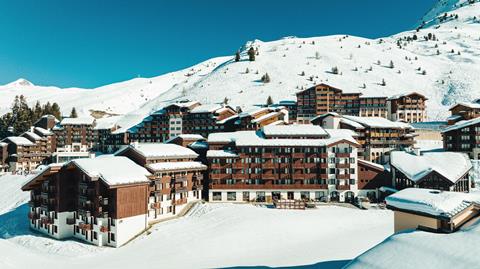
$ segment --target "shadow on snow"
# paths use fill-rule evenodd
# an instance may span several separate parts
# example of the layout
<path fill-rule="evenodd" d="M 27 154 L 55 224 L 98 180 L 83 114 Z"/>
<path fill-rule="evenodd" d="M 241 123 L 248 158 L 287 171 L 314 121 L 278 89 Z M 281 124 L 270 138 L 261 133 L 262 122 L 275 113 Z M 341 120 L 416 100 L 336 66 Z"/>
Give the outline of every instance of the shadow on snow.
<path fill-rule="evenodd" d="M 227 267 L 222 269 L 272 269 L 274 268 L 279 269 L 285 268 L 304 269 L 311 269 L 315 268 L 324 269 L 339 269 L 343 267 L 348 264 L 351 260 L 339 260 L 335 261 L 326 261 L 308 265 L 291 266 L 281 267 L 256 266 L 249 266 Z"/>

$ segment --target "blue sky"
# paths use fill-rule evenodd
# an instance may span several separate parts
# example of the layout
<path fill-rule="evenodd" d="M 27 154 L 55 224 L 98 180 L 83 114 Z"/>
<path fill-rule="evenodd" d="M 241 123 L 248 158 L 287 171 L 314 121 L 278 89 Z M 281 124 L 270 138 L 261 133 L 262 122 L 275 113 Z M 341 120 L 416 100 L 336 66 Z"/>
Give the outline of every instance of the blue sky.
<path fill-rule="evenodd" d="M 413 28 L 423 14 L 433 6 L 435 0 L 406 0 L 398 1 L 376 0 L 293 0 L 248 0 L 238 1 L 216 0 L 190 1 L 184 0 L 158 1 L 136 0 L 76 0 L 0 0 L 0 85 L 22 77 L 38 85 L 54 85 L 62 87 L 95 87 L 140 76 L 149 77 L 184 68 L 212 57 L 232 54 L 245 42 L 256 38 L 266 41 L 292 35 L 303 37 L 337 34 L 347 34 L 375 38 L 389 35 Z"/>

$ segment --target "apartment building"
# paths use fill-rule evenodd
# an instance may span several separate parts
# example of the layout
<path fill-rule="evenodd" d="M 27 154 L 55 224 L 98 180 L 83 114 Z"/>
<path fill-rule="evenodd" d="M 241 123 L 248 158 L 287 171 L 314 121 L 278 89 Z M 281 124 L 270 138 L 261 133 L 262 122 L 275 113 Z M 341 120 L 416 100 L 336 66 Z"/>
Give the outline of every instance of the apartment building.
<path fill-rule="evenodd" d="M 317 201 L 325 200 L 336 201 L 352 201 L 358 192 L 357 175 L 357 149 L 359 145 L 348 132 L 327 131 L 318 126 L 308 125 L 286 125 L 284 126 L 266 126 L 260 131 L 242 131 L 210 134 L 208 138 L 209 148 L 207 155 L 210 181 L 209 192 L 209 201 L 216 202 L 252 202 L 271 203 L 276 200 L 281 199 L 295 200 L 299 199 Z"/>
<path fill-rule="evenodd" d="M 173 216 L 183 210 L 188 203 L 202 199 L 203 181 L 203 174 L 207 166 L 196 160 L 199 155 L 190 149 L 174 144 L 150 143 L 133 143 L 115 153 L 116 156 L 124 156 L 132 160 L 139 165 L 146 168 L 152 175 L 148 193 L 148 206 L 147 217 L 150 222 L 156 221 Z"/>
<path fill-rule="evenodd" d="M 280 107 L 284 107 L 287 109 L 288 113 L 288 117 L 289 123 L 293 123 L 297 122 L 297 116 L 298 112 L 297 101 L 295 100 L 282 100 L 277 104 L 275 104 L 275 106 Z"/>
<path fill-rule="evenodd" d="M 471 102 L 460 102 L 450 107 L 449 111 L 451 112 L 451 116 L 447 119 L 448 123 L 448 125 L 452 125 L 460 121 L 466 120 L 470 120 L 476 118 L 480 116 L 480 99 L 477 99 Z"/>
<path fill-rule="evenodd" d="M 381 117 L 363 117 L 343 115 L 336 113 L 326 113 L 311 120 L 313 124 L 321 126 L 327 129 L 348 129 L 354 131 L 357 135 L 356 139 L 362 147 L 358 152 L 359 158 L 377 163 L 383 164 L 388 162 L 390 152 L 394 150 L 401 150 L 411 148 L 414 144 L 414 131 L 410 124 L 401 122 L 394 122 Z"/>
<path fill-rule="evenodd" d="M 425 96 L 415 92 L 397 95 L 391 97 L 387 99 L 388 113 L 388 118 L 393 121 L 401 121 L 411 123 L 422 122 L 427 120 L 426 107 L 425 102 L 428 100 Z"/>
<path fill-rule="evenodd" d="M 120 128 L 118 122 L 121 118 L 121 116 L 113 116 L 105 118 L 97 119 L 94 127 L 93 128 L 94 139 L 93 150 L 100 152 L 105 153 L 111 154 L 118 150 L 121 146 L 117 144 L 116 137 L 111 134 Z M 122 143 L 121 145 L 126 145 Z"/>
<path fill-rule="evenodd" d="M 387 98 L 388 97 L 374 96 L 361 96 L 359 99 L 359 116 L 362 117 L 381 117 L 386 118 L 388 117 Z"/>
<path fill-rule="evenodd" d="M 56 125 L 60 122 L 58 120 L 55 116 L 51 115 L 44 115 L 33 124 L 34 127 L 38 127 L 42 128 L 46 130 L 50 130 Z"/>
<path fill-rule="evenodd" d="M 348 93 L 343 91 L 340 89 L 324 84 L 320 84 L 301 91 L 296 94 L 297 98 L 297 123 L 310 123 L 310 120 L 315 117 L 330 112 L 334 112 L 347 115 L 359 115 L 360 107 L 360 92 L 352 92 Z"/>
<path fill-rule="evenodd" d="M 442 130 L 443 143 L 444 143 L 443 147 L 446 151 L 459 152 L 467 154 L 471 159 L 480 160 L 480 118 L 478 117 L 472 119 L 458 122 Z"/>
<path fill-rule="evenodd" d="M 46 145 L 47 151 L 51 152 L 55 152 L 56 150 L 56 137 L 54 133 L 49 129 L 45 129 L 42 127 L 33 127 L 32 130 L 32 132 L 41 137 L 46 139 Z"/>
<path fill-rule="evenodd" d="M 385 195 L 381 190 L 382 187 L 391 187 L 391 176 L 388 170 L 382 165 L 372 162 L 360 159 L 358 159 L 358 195 L 361 196 L 367 197 L 371 202 L 375 202 L 383 200 Z"/>
<path fill-rule="evenodd" d="M 420 155 L 411 152 L 395 151 L 391 153 L 390 163 L 392 179 L 392 187 L 399 190 L 407 188 L 417 188 L 432 189 L 444 191 L 469 192 L 471 185 L 471 181 L 469 173 L 472 168 L 472 164 L 468 156 L 462 153 L 448 152 L 427 152 Z"/>
<path fill-rule="evenodd" d="M 84 117 L 80 118 L 65 118 L 58 124 L 54 127 L 52 129 L 56 137 L 56 147 L 61 149 L 63 149 L 59 151 L 88 151 L 92 149 L 94 145 L 94 138 L 95 138 L 93 129 L 95 125 L 95 119 L 90 117 Z"/>
<path fill-rule="evenodd" d="M 6 158 L 6 162 L 8 165 L 8 171 L 13 172 L 27 172 L 35 169 L 39 165 L 45 162 L 50 155 L 51 154 L 41 149 L 41 145 L 31 141 L 25 137 L 21 136 L 12 136 L 4 139 L 1 142 L 8 145 L 6 145 L 8 157 Z"/>
<path fill-rule="evenodd" d="M 7 159 L 8 159 L 8 144 L 4 142 L 0 142 L 0 173 L 3 172 L 7 172 L 9 167 Z"/>
<path fill-rule="evenodd" d="M 210 133 L 224 130 L 223 124 L 216 123 L 237 113 L 231 107 L 217 104 L 209 105 L 202 105 L 198 102 L 188 102 L 181 102 L 170 104 L 166 106 L 145 118 L 142 122 L 126 130 L 128 134 L 127 138 L 129 142 L 164 142 L 172 138 L 181 134 L 198 134 L 206 137 Z"/>
<path fill-rule="evenodd" d="M 147 200 L 151 174 L 144 168 L 125 157 L 104 157 L 92 159 L 78 159 L 65 164 L 51 164 L 40 168 L 22 188 L 23 191 L 30 191 L 31 197 L 29 215 L 30 227 L 35 230 L 57 239 L 75 238 L 96 245 L 118 247 L 129 241 L 148 227 L 147 214 Z"/>

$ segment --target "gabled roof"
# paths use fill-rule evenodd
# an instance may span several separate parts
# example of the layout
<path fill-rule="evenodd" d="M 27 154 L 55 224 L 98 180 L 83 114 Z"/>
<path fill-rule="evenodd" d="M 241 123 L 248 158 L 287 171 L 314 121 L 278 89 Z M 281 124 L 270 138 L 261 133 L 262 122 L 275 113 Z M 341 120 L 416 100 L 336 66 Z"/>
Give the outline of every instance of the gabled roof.
<path fill-rule="evenodd" d="M 442 130 L 442 133 L 449 132 L 449 131 L 461 129 L 473 125 L 480 123 L 480 117 L 478 117 L 473 119 L 467 120 L 463 120 L 458 122 L 453 125 L 449 126 Z"/>
<path fill-rule="evenodd" d="M 96 158 L 86 158 L 76 159 L 72 161 L 67 165 L 71 164 L 76 166 L 91 178 L 99 178 L 106 184 L 109 186 L 113 186 L 142 183 L 148 183 L 151 181 L 147 178 L 151 175 L 144 167 L 140 166 L 128 158 L 121 156 L 108 156 L 110 157 Z"/>
<path fill-rule="evenodd" d="M 360 159 L 358 159 L 358 164 L 362 164 L 370 167 L 375 169 L 379 171 L 385 171 L 385 167 L 382 165 L 372 162 Z"/>
<path fill-rule="evenodd" d="M 234 152 L 227 150 L 208 150 L 207 153 L 207 158 L 237 158 L 240 156 Z"/>
<path fill-rule="evenodd" d="M 415 95 L 417 95 L 421 97 L 426 100 L 428 100 L 428 98 L 427 98 L 423 95 L 417 92 L 409 92 L 411 93 L 407 93 L 394 95 L 388 98 L 388 100 L 394 100 L 404 97 Z"/>
<path fill-rule="evenodd" d="M 450 111 L 454 109 L 454 108 L 458 106 L 462 106 L 473 109 L 480 109 L 480 103 L 472 102 L 458 102 L 449 108 Z"/>
<path fill-rule="evenodd" d="M 31 146 L 36 145 L 25 137 L 15 136 L 11 136 L 9 137 L 8 137 L 1 141 L 6 142 L 10 141 L 10 142 L 19 146 Z"/>
<path fill-rule="evenodd" d="M 41 134 L 41 135 L 46 136 L 53 135 L 53 133 L 52 132 L 41 127 L 34 127 L 34 130 Z"/>
<path fill-rule="evenodd" d="M 426 152 L 419 156 L 414 154 L 401 151 L 392 151 L 390 158 L 390 165 L 402 172 L 406 177 L 415 182 L 419 182 L 426 176 L 433 172 L 436 172 L 447 179 L 453 184 L 457 182 L 461 178 L 472 169 L 472 164 L 468 156 L 464 153 L 450 152 Z"/>
<path fill-rule="evenodd" d="M 378 128 L 382 128 L 403 129 L 408 129 L 412 128 L 410 124 L 401 122 L 394 122 L 382 117 L 365 117 L 353 116 L 343 115 L 342 118 L 345 119 L 358 123 L 365 127 Z"/>
<path fill-rule="evenodd" d="M 23 137 L 27 136 L 36 141 L 39 140 L 43 140 L 43 138 L 38 135 L 37 134 L 30 131 L 27 131 L 20 135 Z"/>
<path fill-rule="evenodd" d="M 133 150 L 145 158 L 159 158 L 164 159 L 187 158 L 197 158 L 198 154 L 191 149 L 174 144 L 154 143 L 132 143 L 132 144 L 122 149 L 115 153 L 115 155 L 119 155 L 123 152 L 129 149 Z"/>

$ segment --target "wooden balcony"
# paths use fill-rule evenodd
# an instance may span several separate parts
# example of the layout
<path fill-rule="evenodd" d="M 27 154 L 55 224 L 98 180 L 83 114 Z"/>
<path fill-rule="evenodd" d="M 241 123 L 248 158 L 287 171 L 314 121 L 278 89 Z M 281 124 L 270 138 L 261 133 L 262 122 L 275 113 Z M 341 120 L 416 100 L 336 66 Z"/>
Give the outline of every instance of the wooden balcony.
<path fill-rule="evenodd" d="M 350 168 L 350 164 L 346 163 L 343 164 L 339 163 L 338 163 L 334 166 L 337 168 L 343 169 L 348 168 Z"/>
<path fill-rule="evenodd" d="M 86 231 L 92 230 L 92 225 L 90 224 L 85 223 L 81 222 L 83 223 L 79 223 L 78 227 L 83 230 Z"/>
<path fill-rule="evenodd" d="M 160 209 L 161 207 L 161 203 L 159 202 L 155 202 L 157 203 L 152 203 L 151 206 L 152 209 Z"/>
<path fill-rule="evenodd" d="M 71 217 L 72 218 L 67 218 L 66 220 L 66 224 L 69 225 L 74 225 L 76 222 L 75 218 Z"/>
<path fill-rule="evenodd" d="M 338 158 L 347 158 L 351 157 L 351 153 L 337 153 L 334 155 Z"/>
<path fill-rule="evenodd" d="M 276 174 L 269 173 L 267 174 L 263 174 L 262 178 L 267 180 L 271 180 L 279 178 L 278 177 L 278 175 Z"/>
<path fill-rule="evenodd" d="M 188 191 L 187 187 L 174 187 L 176 188 L 172 189 L 173 192 L 178 193 L 186 193 Z"/>
<path fill-rule="evenodd" d="M 267 162 L 263 164 L 262 167 L 264 169 L 275 169 L 276 167 L 277 166 L 273 163 L 271 162 Z"/>
<path fill-rule="evenodd" d="M 337 190 L 350 190 L 350 185 L 346 184 L 345 185 L 341 185 L 337 184 L 336 187 Z"/>
<path fill-rule="evenodd" d="M 182 205 L 187 203 L 187 198 L 182 198 L 180 199 L 172 200 L 172 204 L 177 205 Z"/>
<path fill-rule="evenodd" d="M 110 230 L 108 226 L 106 226 L 102 225 L 100 228 L 100 232 L 105 233 L 109 232 Z"/>
<path fill-rule="evenodd" d="M 336 178 L 339 179 L 350 179 L 350 174 L 336 174 Z"/>
<path fill-rule="evenodd" d="M 274 184 L 270 181 L 268 181 L 264 184 L 247 184 L 243 183 L 231 184 L 212 184 L 210 187 L 211 190 L 229 190 L 227 189 L 236 190 L 241 190 L 245 189 L 246 190 L 250 189 L 252 190 L 259 189 L 261 190 L 266 189 L 270 190 L 301 189 L 312 189 L 324 190 L 328 188 L 328 186 L 323 184 L 304 184 L 300 183 L 288 184 Z"/>

